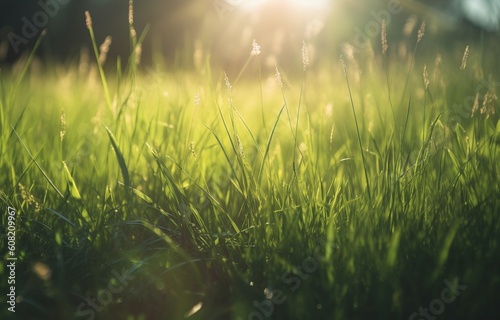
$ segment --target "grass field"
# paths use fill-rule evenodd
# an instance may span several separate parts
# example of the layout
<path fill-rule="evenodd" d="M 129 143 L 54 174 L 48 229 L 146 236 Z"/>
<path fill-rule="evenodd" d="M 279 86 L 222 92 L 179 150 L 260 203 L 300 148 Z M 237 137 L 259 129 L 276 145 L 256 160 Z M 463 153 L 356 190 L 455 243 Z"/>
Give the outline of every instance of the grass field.
<path fill-rule="evenodd" d="M 5 300 L 10 289 L 7 246 L 8 206 L 15 217 L 17 319 L 371 319 L 494 319 L 498 314 L 500 247 L 500 138 L 499 105 L 496 97 L 498 66 L 482 48 L 471 46 L 469 57 L 444 52 L 440 58 L 419 53 L 416 34 L 406 44 L 410 53 L 402 57 L 391 51 L 319 60 L 309 66 L 297 51 L 297 65 L 288 68 L 262 69 L 259 54 L 251 55 L 238 76 L 229 76 L 206 60 L 199 69 L 190 71 L 160 67 L 141 70 L 133 63 L 119 67 L 97 63 L 46 66 L 39 72 L 28 60 L 18 68 L 2 71 L 0 82 L 0 126 L 2 227 L 1 240 L 5 260 L 0 267 L 2 294 L 1 319 L 12 315 Z"/>

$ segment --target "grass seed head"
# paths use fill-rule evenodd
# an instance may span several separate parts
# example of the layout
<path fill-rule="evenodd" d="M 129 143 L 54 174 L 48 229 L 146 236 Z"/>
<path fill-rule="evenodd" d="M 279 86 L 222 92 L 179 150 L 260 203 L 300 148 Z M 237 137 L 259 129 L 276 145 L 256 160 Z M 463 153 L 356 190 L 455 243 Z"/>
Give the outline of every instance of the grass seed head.
<path fill-rule="evenodd" d="M 64 110 L 61 110 L 60 122 L 61 124 L 60 135 L 60 139 L 62 143 L 63 140 L 65 135 L 66 129 L 66 125 L 65 114 Z"/>
<path fill-rule="evenodd" d="M 133 27 L 131 27 L 130 32 L 130 37 L 135 40 L 137 38 L 137 34 L 135 28 Z"/>
<path fill-rule="evenodd" d="M 89 11 L 85 11 L 86 22 L 86 26 L 89 31 L 92 27 L 92 19 L 90 15 Z"/>
<path fill-rule="evenodd" d="M 302 56 L 303 70 L 305 71 L 309 65 L 310 64 L 309 55 L 308 49 L 306 44 L 304 40 L 303 42 L 302 51 Z"/>
<path fill-rule="evenodd" d="M 381 33 L 381 40 L 382 54 L 385 56 L 387 52 L 388 47 L 387 36 L 386 23 L 385 18 L 382 22 Z"/>
<path fill-rule="evenodd" d="M 463 58 L 462 56 L 462 61 L 461 65 L 460 70 L 465 70 L 465 69 L 467 65 L 467 61 L 469 53 L 469 45 L 467 45 L 464 51 Z"/>
<path fill-rule="evenodd" d="M 134 21 L 134 13 L 133 4 L 133 0 L 130 0 L 129 3 L 128 20 L 130 26 L 132 26 Z"/>
<path fill-rule="evenodd" d="M 351 61 L 355 59 L 354 55 L 355 51 L 354 50 L 354 46 L 350 44 L 346 43 L 341 46 L 343 56 L 344 54 L 348 60 Z"/>
<path fill-rule="evenodd" d="M 243 160 L 245 159 L 245 155 L 242 143 L 238 135 L 236 135 L 238 148 L 240 155 Z"/>
<path fill-rule="evenodd" d="M 417 38 L 417 43 L 419 43 L 423 38 L 425 34 L 426 25 L 426 21 L 424 20 L 421 25 L 418 31 Z"/>
<path fill-rule="evenodd" d="M 224 71 L 224 79 L 226 87 L 226 88 L 228 92 L 229 97 L 228 98 L 230 105 L 232 105 L 232 87 L 226 73 Z"/>
<path fill-rule="evenodd" d="M 142 55 L 142 46 L 139 44 L 138 44 L 135 49 L 135 62 L 138 66 L 140 64 Z"/>
<path fill-rule="evenodd" d="M 26 188 L 23 184 L 19 183 L 18 185 L 19 189 L 21 192 L 21 196 L 24 202 L 31 206 L 34 206 L 35 213 L 37 213 L 41 210 L 41 206 L 40 205 L 31 193 L 30 190 L 26 189 Z"/>
<path fill-rule="evenodd" d="M 423 71 L 423 75 L 425 90 L 427 90 L 430 82 L 429 79 L 427 68 L 427 66 L 425 63 Z"/>
<path fill-rule="evenodd" d="M 226 73 L 224 73 L 224 79 L 225 83 L 228 93 L 231 93 L 232 91 L 232 87 L 230 83 L 229 79 Z"/>
<path fill-rule="evenodd" d="M 109 49 L 112 42 L 112 38 L 111 36 L 107 36 L 105 39 L 105 40 L 101 46 L 100 47 L 99 63 L 102 65 L 106 62 L 108 51 L 109 53 Z"/>
<path fill-rule="evenodd" d="M 261 48 L 257 43 L 255 39 L 253 39 L 252 49 L 251 51 L 251 55 L 259 55 L 261 52 Z"/>
<path fill-rule="evenodd" d="M 340 60 L 344 74 L 344 77 L 347 78 L 347 69 L 346 64 L 342 55 L 340 56 Z"/>
<path fill-rule="evenodd" d="M 280 88 L 283 88 L 282 78 L 278 68 L 279 67 L 275 66 L 275 76 L 277 83 Z"/>
<path fill-rule="evenodd" d="M 190 142 L 190 146 L 189 148 L 191 153 L 195 159 L 197 159 L 197 155 L 194 147 L 194 141 L 192 141 Z"/>
<path fill-rule="evenodd" d="M 487 119 L 495 114 L 495 106 L 497 99 L 497 97 L 495 93 L 491 91 L 488 91 L 485 95 L 484 97 L 483 104 L 480 110 L 480 113 L 485 115 Z"/>
<path fill-rule="evenodd" d="M 478 94 L 477 92 L 475 97 L 474 102 L 471 113 L 471 117 L 472 117 L 476 114 L 479 109 L 479 92 Z"/>

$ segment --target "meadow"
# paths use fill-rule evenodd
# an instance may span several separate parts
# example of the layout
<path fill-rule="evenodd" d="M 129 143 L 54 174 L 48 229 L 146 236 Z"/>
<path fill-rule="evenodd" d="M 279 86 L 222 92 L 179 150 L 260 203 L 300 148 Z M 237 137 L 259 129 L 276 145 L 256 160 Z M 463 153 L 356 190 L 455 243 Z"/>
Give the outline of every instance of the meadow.
<path fill-rule="evenodd" d="M 295 66 L 264 68 L 258 47 L 249 45 L 248 61 L 237 74 L 225 74 L 223 69 L 212 65 L 208 55 L 197 68 L 189 70 L 161 65 L 140 69 L 136 63 L 138 50 L 127 59 L 103 66 L 95 39 L 91 59 L 36 67 L 35 50 L 15 67 L 2 70 L 0 77 L 0 169 L 0 195 L 3 213 L 15 208 L 17 319 L 475 319 L 494 319 L 498 314 L 500 247 L 500 128 L 497 90 L 498 61 L 481 47 L 461 45 L 462 51 L 430 55 L 419 51 L 427 36 L 416 31 L 403 43 L 409 48 L 405 55 L 377 43 L 359 55 L 347 49 L 342 57 L 334 56 L 309 62 L 307 45 L 295 53 Z M 0 269 L 2 292 L 8 292 L 7 251 Z M 0 313 L 3 320 L 12 316 L 3 293 Z M 7 248 L 6 228 L 2 228 L 1 248 Z M 2 226 L 8 226 L 8 214 L 2 214 Z M 143 40 L 131 37 L 133 49 Z"/>

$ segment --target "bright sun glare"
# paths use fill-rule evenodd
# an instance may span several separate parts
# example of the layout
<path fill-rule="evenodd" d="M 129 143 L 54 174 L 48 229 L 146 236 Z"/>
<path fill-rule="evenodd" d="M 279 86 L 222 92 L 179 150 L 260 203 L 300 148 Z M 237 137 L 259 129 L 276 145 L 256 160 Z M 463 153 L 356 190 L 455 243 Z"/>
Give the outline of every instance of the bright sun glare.
<path fill-rule="evenodd" d="M 247 2 L 251 5 L 256 5 L 258 6 L 263 5 L 267 5 L 275 3 L 278 3 L 289 6 L 300 7 L 314 8 L 319 9 L 327 7 L 329 0 L 255 0 Z"/>
<path fill-rule="evenodd" d="M 289 0 L 296 5 L 304 6 L 308 6 L 312 7 L 321 8 L 326 7 L 329 1 L 327 0 Z"/>

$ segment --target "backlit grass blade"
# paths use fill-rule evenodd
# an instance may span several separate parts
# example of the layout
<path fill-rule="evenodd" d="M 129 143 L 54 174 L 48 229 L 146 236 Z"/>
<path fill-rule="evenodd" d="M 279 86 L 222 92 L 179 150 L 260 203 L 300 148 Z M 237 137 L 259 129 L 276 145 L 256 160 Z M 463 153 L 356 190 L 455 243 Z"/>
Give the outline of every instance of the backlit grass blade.
<path fill-rule="evenodd" d="M 92 20 L 88 11 L 85 12 L 87 28 L 89 30 L 89 34 L 91 39 L 92 46 L 97 64 L 104 92 L 107 105 L 111 111 L 112 106 L 112 102 L 109 90 L 106 76 L 101 62 L 99 57 L 100 55 L 98 47 L 96 41 L 92 24 Z"/>
<path fill-rule="evenodd" d="M 85 206 L 83 206 L 81 194 L 78 189 L 76 183 L 73 178 L 71 173 L 65 162 L 63 162 L 63 167 L 65 172 L 67 184 L 68 184 L 68 190 L 71 197 L 79 202 L 81 206 L 81 215 L 86 222 L 90 224 L 91 220 L 89 214 Z"/>
<path fill-rule="evenodd" d="M 367 167 L 366 161 L 363 148 L 358 121 L 354 105 L 354 103 L 348 75 L 346 64 L 341 56 L 341 61 L 343 69 L 344 75 L 348 89 L 351 107 L 353 113 L 356 130 L 359 146 L 363 164 L 365 179 L 367 187 L 368 197 L 371 203 L 372 199 Z"/>
<path fill-rule="evenodd" d="M 173 215 L 160 207 L 147 195 L 139 190 L 135 188 L 129 187 L 131 186 L 125 186 L 127 187 L 137 196 L 144 201 L 149 205 L 157 210 L 164 215 L 169 217 L 173 217 Z"/>
<path fill-rule="evenodd" d="M 44 177 L 53 188 L 58 194 L 60 197 L 64 197 L 63 195 L 48 176 L 45 172 L 41 167 L 40 165 L 35 159 L 21 138 L 18 134 L 14 127 L 11 124 L 11 127 L 13 131 L 27 152 L 30 157 L 34 162 L 37 167 Z"/>
<path fill-rule="evenodd" d="M 263 169 L 266 162 L 267 158 L 274 135 L 275 131 L 280 119 L 281 115 L 285 108 L 286 104 L 284 104 L 281 108 L 277 116 L 274 124 L 268 139 L 265 152 L 262 161 L 259 171 L 258 176 L 259 185 L 261 182 Z"/>
<path fill-rule="evenodd" d="M 70 194 L 74 199 L 81 200 L 81 195 L 71 174 L 65 162 L 63 162 L 63 166 L 66 177 L 66 178 L 68 185 L 68 189 L 70 193 Z"/>
<path fill-rule="evenodd" d="M 12 98 L 16 95 L 18 89 L 21 83 L 25 77 L 30 67 L 35 56 L 35 54 L 39 47 L 43 39 L 47 33 L 46 29 L 44 29 L 38 38 L 33 48 L 30 53 L 28 59 L 24 65 L 22 70 L 16 82 L 13 93 Z"/>
<path fill-rule="evenodd" d="M 81 207 L 81 211 L 80 213 L 82 217 L 86 222 L 90 223 L 91 221 L 89 214 L 82 201 L 82 197 L 74 179 L 65 162 L 63 160 L 63 165 L 64 173 L 66 177 L 66 182 L 68 183 L 68 187 L 69 195 L 78 202 Z"/>
<path fill-rule="evenodd" d="M 124 181 L 125 186 L 130 186 L 130 178 L 127 166 L 124 157 L 112 132 L 106 126 L 106 130 L 111 143 L 114 150 Z"/>

